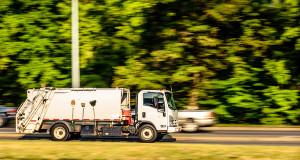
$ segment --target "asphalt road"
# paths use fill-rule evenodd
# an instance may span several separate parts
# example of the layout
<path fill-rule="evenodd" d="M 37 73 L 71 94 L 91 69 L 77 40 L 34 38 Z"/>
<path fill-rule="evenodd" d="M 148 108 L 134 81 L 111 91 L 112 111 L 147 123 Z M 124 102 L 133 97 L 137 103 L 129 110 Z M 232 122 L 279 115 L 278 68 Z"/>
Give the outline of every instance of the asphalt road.
<path fill-rule="evenodd" d="M 175 133 L 172 135 L 177 135 L 184 136 L 182 135 L 191 136 L 206 136 L 213 137 L 211 136 L 218 137 L 299 137 L 300 140 L 300 130 L 289 130 L 285 131 L 279 130 L 267 130 L 269 129 L 263 130 L 229 130 L 231 129 L 225 130 L 211 130 L 208 128 L 203 128 L 206 130 L 200 130 L 195 133 L 184 133 L 186 132 Z"/>
<path fill-rule="evenodd" d="M 212 127 L 207 127 L 202 130 L 192 133 L 187 133 L 183 132 L 179 133 L 174 133 L 169 136 L 165 136 L 160 142 L 182 143 L 199 144 L 215 144 L 238 145 L 259 145 L 282 146 L 300 146 L 300 129 L 271 129 L 267 128 L 263 129 L 262 128 L 256 129 L 250 128 L 252 129 L 242 128 L 244 129 L 228 128 L 224 128 L 220 129 Z M 46 134 L 28 134 L 24 136 L 9 136 L 11 134 L 15 133 L 15 128 L 0 128 L 0 134 L 0 139 L 19 140 L 49 140 L 52 138 Z M 123 137 L 115 138 L 109 137 L 105 138 L 93 137 L 83 137 L 78 141 L 100 141 L 121 142 L 139 142 L 138 137 Z M 5 134 L 7 136 L 1 136 Z"/>

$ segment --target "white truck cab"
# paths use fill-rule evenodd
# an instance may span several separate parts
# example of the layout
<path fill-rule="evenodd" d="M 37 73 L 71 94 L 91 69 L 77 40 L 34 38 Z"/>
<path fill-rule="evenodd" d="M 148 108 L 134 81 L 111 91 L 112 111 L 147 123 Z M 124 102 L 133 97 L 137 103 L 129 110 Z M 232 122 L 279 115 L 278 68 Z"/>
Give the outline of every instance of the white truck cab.
<path fill-rule="evenodd" d="M 138 93 L 137 103 L 139 107 L 136 108 L 136 112 L 138 116 L 138 119 L 139 123 L 149 123 L 153 125 L 159 133 L 170 132 L 176 132 L 180 131 L 180 127 L 178 125 L 178 111 L 177 111 L 173 97 L 170 91 L 164 90 L 143 90 Z M 157 102 L 155 102 L 156 100 L 157 98 Z"/>

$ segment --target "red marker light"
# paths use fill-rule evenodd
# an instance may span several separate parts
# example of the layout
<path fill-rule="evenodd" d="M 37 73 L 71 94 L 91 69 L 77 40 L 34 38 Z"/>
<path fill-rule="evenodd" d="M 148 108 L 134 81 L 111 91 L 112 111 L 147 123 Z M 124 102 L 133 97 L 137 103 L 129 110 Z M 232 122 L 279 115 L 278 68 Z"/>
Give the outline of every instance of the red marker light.
<path fill-rule="evenodd" d="M 27 92 L 30 93 L 30 91 Z"/>

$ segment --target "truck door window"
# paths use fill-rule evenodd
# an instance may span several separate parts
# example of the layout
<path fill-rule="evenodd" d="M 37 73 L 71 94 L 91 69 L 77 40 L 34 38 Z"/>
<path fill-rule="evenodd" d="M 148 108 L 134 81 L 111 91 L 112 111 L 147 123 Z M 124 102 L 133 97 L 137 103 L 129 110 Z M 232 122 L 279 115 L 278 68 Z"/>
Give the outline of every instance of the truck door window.
<path fill-rule="evenodd" d="M 169 108 L 173 110 L 177 110 L 175 104 L 172 94 L 168 92 L 165 93 L 168 105 Z"/>
<path fill-rule="evenodd" d="M 155 108 L 154 103 L 154 97 L 157 96 L 159 101 L 158 102 L 159 106 L 158 104 L 158 109 L 164 109 L 164 101 L 163 94 L 161 93 L 144 93 L 143 95 L 143 99 L 144 103 L 143 101 L 144 106 L 149 106 Z"/>

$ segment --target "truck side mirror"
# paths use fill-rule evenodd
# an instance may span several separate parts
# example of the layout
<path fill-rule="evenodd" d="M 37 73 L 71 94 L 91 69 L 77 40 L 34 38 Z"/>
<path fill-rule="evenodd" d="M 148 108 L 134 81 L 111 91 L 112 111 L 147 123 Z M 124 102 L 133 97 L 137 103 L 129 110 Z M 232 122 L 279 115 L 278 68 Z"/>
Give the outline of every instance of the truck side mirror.
<path fill-rule="evenodd" d="M 158 102 L 159 100 L 157 96 L 155 96 L 156 97 L 153 97 L 154 101 L 154 105 L 157 109 L 158 107 Z"/>

